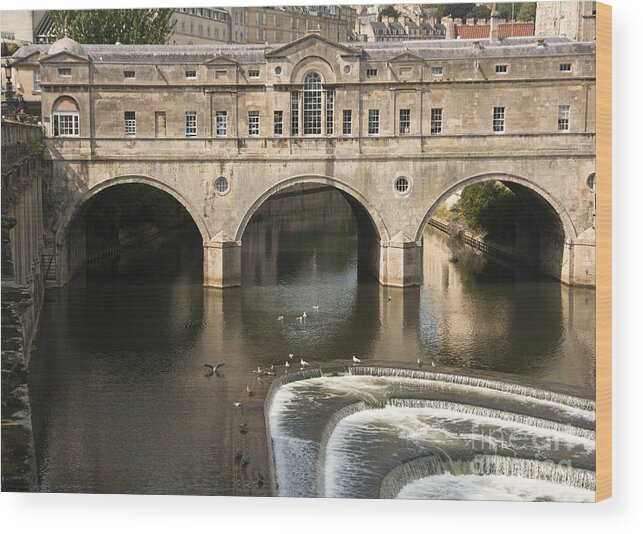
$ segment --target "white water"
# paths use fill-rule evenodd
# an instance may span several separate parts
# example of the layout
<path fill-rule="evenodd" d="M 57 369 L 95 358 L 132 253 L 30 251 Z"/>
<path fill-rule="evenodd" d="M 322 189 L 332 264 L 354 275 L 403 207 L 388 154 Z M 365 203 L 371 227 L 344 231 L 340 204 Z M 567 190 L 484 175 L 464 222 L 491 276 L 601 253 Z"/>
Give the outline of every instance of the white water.
<path fill-rule="evenodd" d="M 464 500 L 539 501 L 582 502 L 593 502 L 595 498 L 593 491 L 540 480 L 528 479 L 511 476 L 489 475 L 484 476 L 476 475 L 455 475 L 448 473 L 439 475 L 427 477 L 414 481 L 403 488 L 397 497 L 404 499 L 439 499 Z"/>
<path fill-rule="evenodd" d="M 493 456 L 493 466 L 480 475 L 468 468 L 456 474 L 441 466 L 437 472 L 407 471 L 389 487 L 401 489 L 410 498 L 464 498 L 505 499 L 509 491 L 519 500 L 593 500 L 591 481 L 593 471 L 552 469 L 549 463 L 538 461 L 562 453 L 565 462 L 593 466 L 595 447 L 593 424 L 595 417 L 592 401 L 529 387 L 494 381 L 419 371 L 405 372 L 407 376 L 391 376 L 391 372 L 402 370 L 357 367 L 359 373 L 373 370 L 376 376 L 368 375 L 311 378 L 288 383 L 278 388 L 268 406 L 269 426 L 272 441 L 278 494 L 284 496 L 379 497 L 383 479 L 399 465 L 419 455 L 432 454 L 446 466 L 454 458 L 482 458 L 488 463 Z M 439 492 L 438 474 L 461 480 L 460 485 L 443 485 L 443 493 Z M 438 394 L 467 402 L 453 402 L 412 397 Z M 509 411 L 487 408 L 476 403 L 506 406 Z M 516 454 L 527 459 L 517 460 L 502 457 Z M 503 482 L 504 478 L 515 479 L 515 486 Z M 541 412 L 553 420 L 533 417 Z M 409 485 L 417 479 L 419 486 Z M 523 409 L 532 415 L 520 414 Z M 573 426 L 579 423 L 589 428 Z"/>

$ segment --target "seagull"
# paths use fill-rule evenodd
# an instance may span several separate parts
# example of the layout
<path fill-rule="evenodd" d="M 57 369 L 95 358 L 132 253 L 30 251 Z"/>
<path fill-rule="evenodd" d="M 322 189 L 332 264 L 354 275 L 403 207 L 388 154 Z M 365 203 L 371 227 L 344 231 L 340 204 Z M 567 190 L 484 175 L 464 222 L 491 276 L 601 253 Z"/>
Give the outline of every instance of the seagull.
<path fill-rule="evenodd" d="M 249 397 L 250 396 L 255 396 L 256 394 L 257 393 L 248 386 L 246 386 L 246 391 Z"/>
<path fill-rule="evenodd" d="M 290 367 L 290 365 L 288 361 L 285 362 L 285 367 L 288 368 Z"/>
<path fill-rule="evenodd" d="M 352 358 L 354 364 L 361 363 L 361 359 L 357 358 L 354 354 Z"/>
<path fill-rule="evenodd" d="M 300 363 L 302 368 L 303 368 L 310 365 L 309 363 L 302 359 L 300 359 Z"/>
<path fill-rule="evenodd" d="M 319 311 L 319 306 L 314 306 L 312 307 L 313 311 Z"/>
<path fill-rule="evenodd" d="M 420 367 L 424 366 L 423 365 L 422 361 L 421 361 L 419 357 L 417 360 L 417 365 Z"/>
<path fill-rule="evenodd" d="M 284 320 L 284 316 L 283 315 L 279 315 L 281 316 L 278 316 L 277 320 L 279 321 L 283 321 Z"/>
<path fill-rule="evenodd" d="M 241 407 L 242 405 L 242 403 L 238 402 L 234 402 L 233 405 L 235 407 Z"/>
<path fill-rule="evenodd" d="M 289 353 L 288 357 L 292 360 L 294 356 L 294 355 L 293 353 Z"/>
<path fill-rule="evenodd" d="M 271 364 L 270 369 L 271 371 L 274 370 L 274 366 L 275 365 Z"/>
<path fill-rule="evenodd" d="M 433 367 L 437 366 L 436 365 L 434 361 L 431 361 L 431 366 Z"/>
<path fill-rule="evenodd" d="M 255 371 L 253 371 L 253 373 L 260 374 L 262 373 L 262 370 L 260 366 L 259 365 Z"/>
<path fill-rule="evenodd" d="M 303 312 L 302 317 L 304 320 L 308 317 L 307 316 L 306 312 Z"/>
<path fill-rule="evenodd" d="M 392 298 L 390 295 L 388 298 L 388 301 L 391 301 L 392 299 Z"/>
<path fill-rule="evenodd" d="M 218 374 L 218 370 L 225 365 L 224 363 L 220 363 L 215 365 L 208 364 L 204 364 L 205 367 L 210 371 L 207 376 L 211 376 L 214 374 Z"/>
<path fill-rule="evenodd" d="M 302 316 L 298 316 L 297 319 L 298 322 L 299 320 L 300 324 L 303 320 L 303 317 Z"/>

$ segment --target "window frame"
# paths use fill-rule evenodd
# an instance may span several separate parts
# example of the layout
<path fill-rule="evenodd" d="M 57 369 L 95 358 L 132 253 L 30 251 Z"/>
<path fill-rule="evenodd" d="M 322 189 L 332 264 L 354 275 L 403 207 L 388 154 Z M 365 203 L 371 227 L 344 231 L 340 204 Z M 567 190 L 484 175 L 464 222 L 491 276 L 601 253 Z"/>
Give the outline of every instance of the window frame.
<path fill-rule="evenodd" d="M 198 129 L 198 116 L 196 111 L 185 111 L 185 120 L 184 124 L 185 128 L 185 137 L 197 137 Z M 193 118 L 193 125 L 191 123 Z"/>
<path fill-rule="evenodd" d="M 569 133 L 571 130 L 571 105 L 558 105 L 558 113 L 557 124 L 558 132 L 565 133 Z"/>
<path fill-rule="evenodd" d="M 494 134 L 504 134 L 506 130 L 506 106 L 494 106 L 492 112 L 492 130 Z"/>
<path fill-rule="evenodd" d="M 323 103 L 323 85 L 321 75 L 316 72 L 309 72 L 304 79 L 303 100 L 303 136 L 318 136 L 322 135 L 323 112 L 324 108 Z"/>
<path fill-rule="evenodd" d="M 283 110 L 273 110 L 273 135 L 281 137 L 283 136 L 284 114 Z"/>
<path fill-rule="evenodd" d="M 435 77 L 442 77 L 444 73 L 444 67 L 442 66 L 432 66 L 431 69 L 431 75 Z"/>
<path fill-rule="evenodd" d="M 80 137 L 80 115 L 79 111 L 55 111 L 52 113 L 53 137 Z M 61 133 L 61 118 L 66 118 L 71 117 L 71 133 Z M 66 131 L 69 131 L 69 125 L 65 124 Z"/>
<path fill-rule="evenodd" d="M 342 115 L 342 135 L 347 136 L 352 136 L 352 109 L 344 109 Z"/>
<path fill-rule="evenodd" d="M 399 135 L 407 135 L 411 134 L 411 108 L 399 108 Z M 403 124 L 403 120 L 406 125 L 404 128 Z M 403 119 L 403 114 L 407 115 Z"/>
<path fill-rule="evenodd" d="M 248 110 L 248 137 L 256 137 L 260 136 L 260 112 L 257 110 Z"/>
<path fill-rule="evenodd" d="M 380 131 L 380 109 L 368 109 L 368 118 L 367 131 L 369 136 L 375 136 L 379 135 Z"/>
<path fill-rule="evenodd" d="M 508 74 L 508 64 L 496 64 L 495 67 L 495 73 L 503 75 Z"/>
<path fill-rule="evenodd" d="M 136 78 L 136 71 L 134 70 L 124 70 L 123 73 L 123 78 L 126 80 L 131 80 Z"/>
<path fill-rule="evenodd" d="M 227 111 L 219 110 L 221 111 L 215 111 L 215 133 L 216 137 L 227 137 L 228 133 L 228 125 L 227 123 L 228 115 Z"/>
<path fill-rule="evenodd" d="M 41 71 L 38 69 L 34 69 L 32 77 L 32 81 L 33 91 L 36 92 L 40 93 L 41 91 Z"/>
<path fill-rule="evenodd" d="M 559 72 L 566 73 L 570 73 L 574 70 L 573 69 L 572 63 L 560 63 L 559 66 Z"/>
<path fill-rule="evenodd" d="M 197 79 L 198 74 L 197 71 L 198 70 L 185 70 L 184 73 L 185 79 Z"/>
<path fill-rule="evenodd" d="M 72 69 L 69 67 L 58 67 L 57 72 L 59 77 L 71 78 L 72 76 Z"/>
<path fill-rule="evenodd" d="M 431 108 L 430 113 L 430 135 L 438 135 L 442 134 L 443 126 L 443 108 Z"/>
<path fill-rule="evenodd" d="M 136 137 L 136 111 L 124 111 L 124 129 L 125 137 Z"/>
<path fill-rule="evenodd" d="M 376 68 L 367 68 L 366 71 L 366 76 L 370 78 L 377 77 L 378 75 L 378 69 Z"/>

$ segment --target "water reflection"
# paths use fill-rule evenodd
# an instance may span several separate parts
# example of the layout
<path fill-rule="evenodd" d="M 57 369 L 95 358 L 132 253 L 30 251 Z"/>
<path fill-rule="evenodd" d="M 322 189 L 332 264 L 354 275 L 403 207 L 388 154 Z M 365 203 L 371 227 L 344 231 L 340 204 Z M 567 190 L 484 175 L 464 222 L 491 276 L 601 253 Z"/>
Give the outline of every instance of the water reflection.
<path fill-rule="evenodd" d="M 117 261 L 92 268 L 61 290 L 47 294 L 30 375 L 35 441 L 44 491 L 231 494 L 231 405 L 245 389 L 247 377 L 257 365 L 283 364 L 289 351 L 312 361 L 352 358 L 414 361 L 420 357 L 456 366 L 504 371 L 586 386 L 594 385 L 594 291 L 568 288 L 547 279 L 522 279 L 470 252 L 461 251 L 457 264 L 450 261 L 454 253 L 445 237 L 428 230 L 425 239 L 425 274 L 423 287 L 408 290 L 383 288 L 373 279 L 357 273 L 356 221 L 350 206 L 338 192 L 274 200 L 258 211 L 243 236 L 242 287 L 223 291 L 202 288 L 202 253 L 198 231 L 182 234 L 129 253 Z M 221 377 L 204 378 L 203 363 L 226 363 Z M 306 322 L 296 320 L 306 310 Z"/>

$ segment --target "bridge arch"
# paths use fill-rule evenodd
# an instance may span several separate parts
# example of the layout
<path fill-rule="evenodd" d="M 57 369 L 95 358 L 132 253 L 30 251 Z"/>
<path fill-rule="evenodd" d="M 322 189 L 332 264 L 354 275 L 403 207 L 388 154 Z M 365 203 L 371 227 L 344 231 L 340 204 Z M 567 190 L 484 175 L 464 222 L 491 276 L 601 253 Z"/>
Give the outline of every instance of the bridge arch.
<path fill-rule="evenodd" d="M 246 211 L 235 232 L 235 240 L 240 242 L 247 226 L 250 220 L 259 207 L 270 197 L 276 193 L 291 186 L 301 184 L 314 184 L 327 185 L 333 187 L 341 192 L 353 206 L 357 203 L 367 214 L 376 232 L 380 242 L 387 242 L 391 239 L 388 230 L 382 218 L 365 196 L 354 188 L 343 181 L 336 178 L 324 175 L 298 175 L 286 179 L 272 186 L 262 193 L 250 206 Z"/>
<path fill-rule="evenodd" d="M 64 214 L 59 223 L 56 231 L 55 240 L 57 245 L 63 245 L 66 235 L 77 216 L 83 209 L 91 198 L 105 190 L 117 185 L 132 184 L 141 184 L 150 186 L 167 193 L 183 206 L 193 220 L 201 235 L 205 244 L 210 240 L 210 234 L 207 227 L 197 209 L 193 207 L 189 201 L 173 188 L 162 182 L 149 176 L 139 175 L 125 175 L 104 180 L 87 190 Z"/>
<path fill-rule="evenodd" d="M 550 194 L 543 188 L 532 180 L 518 175 L 501 172 L 492 172 L 474 175 L 452 184 L 435 199 L 424 216 L 420 224 L 416 233 L 416 241 L 421 240 L 429 220 L 437 208 L 449 197 L 466 186 L 485 181 L 498 181 L 504 183 L 511 188 L 511 184 L 515 184 L 523 187 L 531 191 L 546 203 L 556 215 L 561 225 L 566 243 L 573 243 L 578 234 L 573 222 L 570 216 L 564 207 Z"/>

